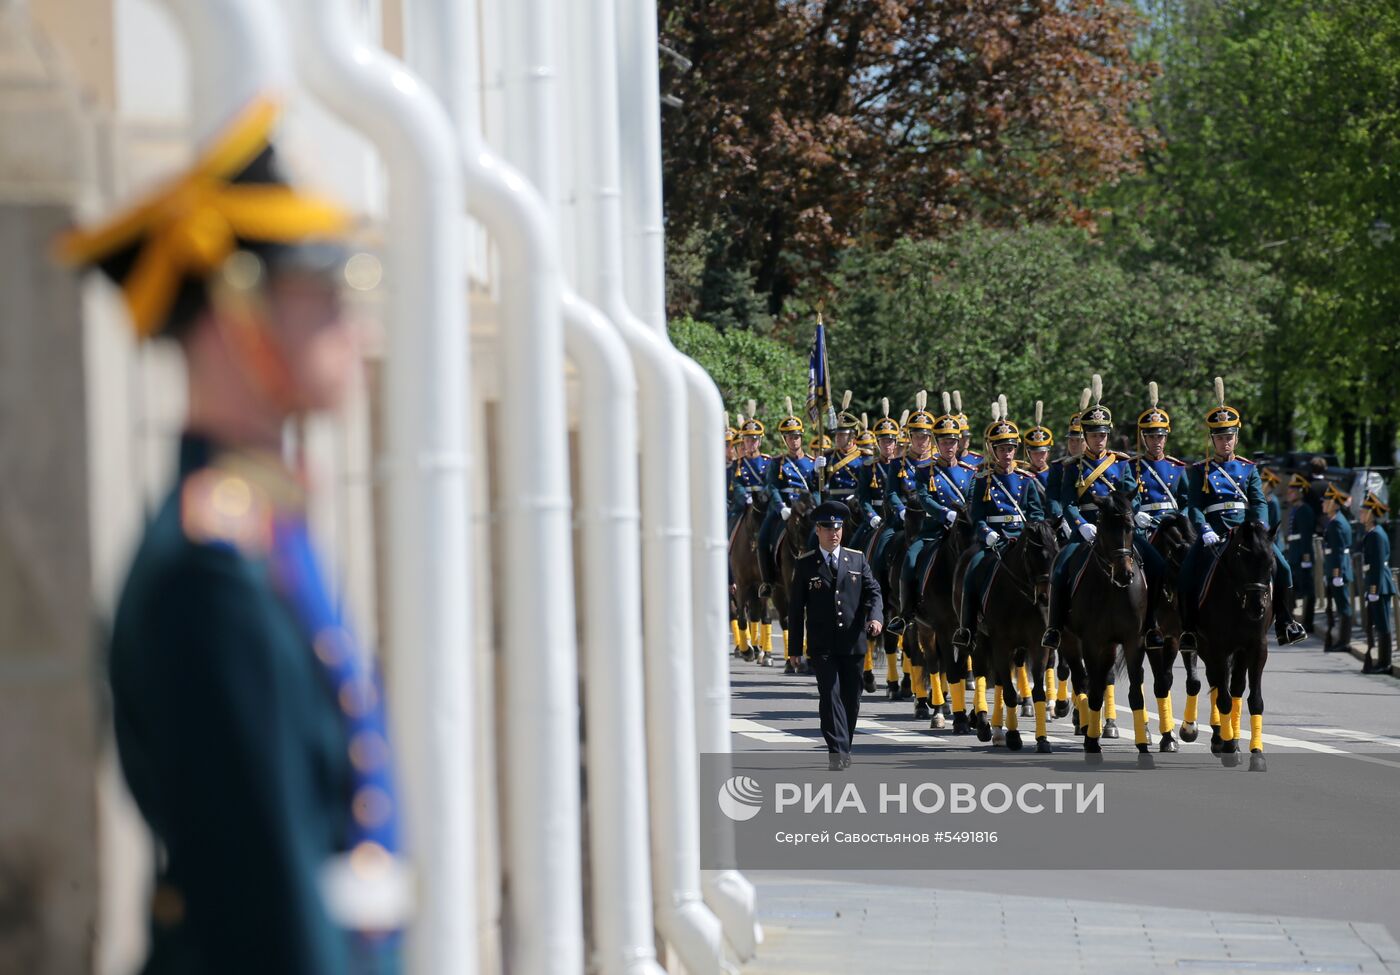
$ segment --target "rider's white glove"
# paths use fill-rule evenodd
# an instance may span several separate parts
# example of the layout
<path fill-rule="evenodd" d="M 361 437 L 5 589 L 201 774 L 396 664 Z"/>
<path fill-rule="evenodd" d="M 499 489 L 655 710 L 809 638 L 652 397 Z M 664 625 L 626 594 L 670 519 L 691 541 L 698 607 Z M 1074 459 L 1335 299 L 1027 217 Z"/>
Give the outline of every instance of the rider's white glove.
<path fill-rule="evenodd" d="M 1001 536 L 994 530 L 988 530 L 984 540 L 984 545 L 988 547 L 993 547 L 1001 540 Z"/>
<path fill-rule="evenodd" d="M 1379 601 L 1380 597 L 1378 593 L 1367 593 L 1367 602 L 1374 603 Z"/>
<path fill-rule="evenodd" d="M 948 509 L 945 514 L 945 520 L 948 525 L 952 525 L 957 519 L 957 511 L 952 509 Z"/>
<path fill-rule="evenodd" d="M 1140 528 L 1146 529 L 1152 527 L 1153 523 L 1151 515 L 1146 512 L 1140 511 L 1135 514 L 1134 519 L 1136 525 Z"/>
<path fill-rule="evenodd" d="M 824 456 L 817 456 L 814 461 L 814 466 L 819 469 L 824 468 L 827 463 L 827 458 Z"/>
<path fill-rule="evenodd" d="M 882 518 L 878 515 L 871 515 L 870 522 L 872 528 L 878 529 L 882 523 Z"/>
<path fill-rule="evenodd" d="M 1212 529 L 1207 526 L 1202 533 L 1201 538 L 1203 543 L 1207 545 L 1214 545 L 1220 543 L 1220 536 Z"/>
<path fill-rule="evenodd" d="M 1345 586 L 1345 579 L 1340 576 L 1336 576 L 1331 580 L 1333 586 L 1339 588 Z"/>
<path fill-rule="evenodd" d="M 792 512 L 791 508 L 785 505 L 780 508 L 780 515 L 783 521 L 788 520 Z"/>
<path fill-rule="evenodd" d="M 1079 526 L 1079 532 L 1086 542 L 1093 542 L 1097 533 L 1096 525 L 1086 522 Z"/>

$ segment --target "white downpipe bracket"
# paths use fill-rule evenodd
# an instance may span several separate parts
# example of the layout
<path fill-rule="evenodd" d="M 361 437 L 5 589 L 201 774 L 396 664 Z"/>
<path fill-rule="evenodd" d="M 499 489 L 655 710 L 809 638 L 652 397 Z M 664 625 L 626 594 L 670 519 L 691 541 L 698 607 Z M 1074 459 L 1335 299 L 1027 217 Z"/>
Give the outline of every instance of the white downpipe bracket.
<path fill-rule="evenodd" d="M 388 524 L 383 543 L 388 555 L 388 637 L 391 710 L 408 811 L 408 839 L 419 876 L 419 911 L 409 934 L 410 972 L 470 975 L 477 970 L 473 794 L 477 769 L 463 757 L 470 739 L 471 584 L 468 545 L 466 408 L 469 398 L 465 257 L 460 223 L 463 204 L 461 172 L 450 122 L 432 93 L 397 61 L 354 36 L 344 0 L 286 0 L 298 46 L 297 68 L 310 91 L 347 124 L 366 135 L 379 151 L 389 177 L 386 238 L 387 328 L 386 399 Z"/>
<path fill-rule="evenodd" d="M 627 294 L 640 315 L 663 339 L 681 363 L 688 393 L 693 575 L 693 654 L 698 750 L 702 754 L 727 756 L 730 752 L 731 691 L 729 682 L 727 529 L 724 492 L 723 403 L 714 381 L 697 362 L 675 351 L 666 337 L 664 236 L 657 21 L 655 0 L 619 0 L 618 42 L 624 221 Z M 741 961 L 752 957 L 763 936 L 756 919 L 756 894 L 751 883 L 735 869 L 704 872 L 704 899 L 723 923 L 726 937 Z M 706 857 L 733 863 L 734 827 L 721 817 L 710 817 L 710 828 L 700 839 Z"/>
<path fill-rule="evenodd" d="M 472 83 L 481 61 L 474 6 L 451 0 L 422 0 L 407 10 L 406 55 L 442 99 L 457 131 L 471 214 L 485 226 L 499 249 L 500 323 L 497 334 L 500 378 L 496 461 L 500 464 L 499 535 L 510 550 L 498 552 L 503 619 L 526 635 L 543 682 L 513 676 L 501 682 L 505 697 L 500 709 L 515 722 L 501 742 L 505 887 L 502 932 L 507 967 L 523 973 L 577 973 L 584 969 L 578 720 L 578 675 L 568 472 L 561 272 L 548 215 L 523 178 L 507 168 L 482 143 Z"/>
<path fill-rule="evenodd" d="M 255 96 L 264 95 L 284 96 L 292 81 L 291 56 L 284 23 L 270 0 L 163 0 L 187 42 L 191 90 L 190 131 L 197 146 L 204 143 L 232 120 Z"/>
<path fill-rule="evenodd" d="M 643 711 L 639 483 L 635 452 L 578 451 L 579 487 L 576 510 L 583 548 L 578 589 L 585 604 L 581 666 L 584 671 L 591 911 L 594 952 L 587 969 L 605 975 L 662 975 L 655 958 L 647 811 L 646 741 Z M 468 175 L 500 186 L 520 211 L 511 224 L 528 229 L 535 261 L 552 272 L 560 259 L 556 211 L 560 134 L 555 19 L 549 0 L 526 0 L 501 7 L 507 162 L 503 164 L 477 139 L 468 141 L 468 156 L 476 155 L 479 171 Z M 617 443 L 636 443 L 637 384 L 626 346 L 606 316 L 563 286 L 566 351 L 577 371 L 581 435 L 604 430 Z M 534 185 L 523 186 L 511 163 Z M 469 37 L 468 51 L 478 50 L 479 39 Z M 463 128 L 476 137 L 479 124 Z"/>
<path fill-rule="evenodd" d="M 698 782 L 692 662 L 690 534 L 685 381 L 667 341 L 632 315 L 623 292 L 617 77 L 616 6 L 612 0 L 565 3 L 568 24 L 570 85 L 579 189 L 576 249 L 583 295 L 601 308 L 619 329 L 632 356 L 640 392 L 640 443 L 623 445 L 623 450 L 641 449 L 642 561 L 645 580 L 643 611 L 646 662 L 648 767 L 651 790 L 651 827 L 653 890 L 658 928 L 691 975 L 709 975 L 726 969 L 721 923 L 704 904 L 700 887 Z"/>

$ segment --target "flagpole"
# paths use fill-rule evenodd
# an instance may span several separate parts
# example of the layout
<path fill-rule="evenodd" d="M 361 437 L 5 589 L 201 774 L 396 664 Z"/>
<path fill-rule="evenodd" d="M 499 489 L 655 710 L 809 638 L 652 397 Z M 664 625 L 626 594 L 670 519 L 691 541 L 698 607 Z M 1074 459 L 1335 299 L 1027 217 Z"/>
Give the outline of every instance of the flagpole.
<path fill-rule="evenodd" d="M 830 378 L 827 368 L 826 344 L 824 338 L 824 330 L 822 312 L 818 308 L 817 315 L 818 343 L 818 353 L 821 360 L 819 364 L 826 392 L 826 403 L 830 403 Z M 826 436 L 826 406 L 819 395 L 816 404 L 818 415 L 818 428 L 817 451 L 818 456 L 825 457 L 824 443 Z M 825 494 L 826 470 L 825 465 L 818 467 L 818 494 L 824 498 Z"/>

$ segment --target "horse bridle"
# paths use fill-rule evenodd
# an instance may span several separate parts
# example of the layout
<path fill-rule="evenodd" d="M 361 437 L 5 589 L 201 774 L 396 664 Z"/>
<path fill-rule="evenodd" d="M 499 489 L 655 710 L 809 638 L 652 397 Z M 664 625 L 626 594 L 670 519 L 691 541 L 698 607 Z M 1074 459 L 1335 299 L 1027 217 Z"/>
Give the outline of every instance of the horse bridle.
<path fill-rule="evenodd" d="M 1272 588 L 1269 582 L 1240 582 L 1237 575 L 1232 571 L 1233 566 L 1226 566 L 1227 577 L 1232 586 L 1238 589 L 1240 608 L 1252 622 L 1263 620 L 1265 613 L 1263 606 L 1267 605 L 1272 592 Z M 1250 613 L 1248 599 L 1253 592 L 1261 595 L 1261 609 L 1257 616 Z M 1223 561 L 1228 553 L 1229 542 L 1235 538 L 1235 531 L 1231 530 L 1224 549 L 1218 558 Z"/>
<path fill-rule="evenodd" d="M 1016 576 L 1014 567 L 1009 559 L 1002 558 L 1000 553 L 993 550 L 1005 572 L 1007 578 L 1013 589 L 1029 603 L 1036 604 L 1036 598 L 1029 571 L 1026 568 L 1026 578 L 1024 583 Z M 1017 541 L 1029 549 L 1029 531 L 1023 533 Z M 1021 557 L 1022 567 L 1024 568 L 1025 557 L 1026 553 L 1022 552 Z M 1010 554 L 1011 545 L 1006 551 Z"/>
<path fill-rule="evenodd" d="M 1101 551 L 1097 535 L 1095 541 L 1090 547 L 1090 556 L 1114 587 L 1125 589 L 1132 585 L 1140 564 L 1135 550 L 1130 542 L 1126 547 L 1120 547 Z M 1125 559 L 1133 565 L 1135 571 L 1130 573 L 1126 581 L 1120 583 L 1113 568 L 1116 559 Z M 1128 538 L 1132 539 L 1132 530 L 1130 526 L 1126 531 Z"/>

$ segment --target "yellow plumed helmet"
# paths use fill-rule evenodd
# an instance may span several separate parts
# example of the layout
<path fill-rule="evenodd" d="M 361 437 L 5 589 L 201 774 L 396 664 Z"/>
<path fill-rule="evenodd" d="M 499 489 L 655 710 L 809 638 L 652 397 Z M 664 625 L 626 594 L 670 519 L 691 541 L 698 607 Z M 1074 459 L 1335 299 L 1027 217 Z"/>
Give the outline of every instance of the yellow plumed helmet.
<path fill-rule="evenodd" d="M 1043 425 L 1043 401 L 1037 400 L 1035 407 L 1035 424 L 1030 430 L 1026 432 L 1024 440 L 1028 449 L 1047 449 L 1054 444 L 1052 431 Z"/>
<path fill-rule="evenodd" d="M 916 395 L 916 409 L 909 417 L 905 427 L 911 431 L 917 430 L 927 432 L 933 428 L 934 418 L 927 410 L 927 390 L 920 390 Z"/>
<path fill-rule="evenodd" d="M 1149 405 L 1139 416 L 1137 420 L 1137 427 L 1140 432 L 1159 429 L 1169 432 L 1171 428 L 1169 413 L 1159 406 L 1159 386 L 1154 380 L 1148 383 Z"/>
<path fill-rule="evenodd" d="M 1226 432 L 1237 432 L 1241 425 L 1241 414 L 1237 409 L 1225 403 L 1224 383 L 1222 377 L 1215 377 L 1214 382 L 1214 387 L 1217 404 L 1208 411 L 1205 417 L 1206 425 L 1211 433 Z"/>
<path fill-rule="evenodd" d="M 782 434 L 795 433 L 800 434 L 804 432 L 803 421 L 794 414 L 791 397 L 785 397 L 787 415 L 780 422 L 778 426 L 778 432 Z"/>
<path fill-rule="evenodd" d="M 1021 440 L 1020 431 L 1016 424 L 1007 419 L 1006 401 L 1004 396 L 1000 396 L 998 400 L 992 404 L 991 410 L 992 420 L 984 432 L 984 440 L 989 447 L 999 444 L 1020 444 Z"/>
<path fill-rule="evenodd" d="M 247 287 L 260 281 L 248 265 L 292 263 L 329 270 L 344 265 L 344 255 L 327 245 L 344 237 L 351 225 L 350 215 L 334 202 L 296 190 L 280 176 L 270 135 L 280 110 L 271 98 L 255 98 L 184 173 L 135 205 L 105 221 L 64 234 L 55 242 L 55 257 L 68 265 L 97 267 L 119 285 L 137 335 L 144 339 L 169 331 L 190 320 L 208 304 L 210 283 L 242 251 L 259 261 L 241 261 L 236 279 Z M 325 242 L 317 249 L 304 246 L 313 241 Z"/>

